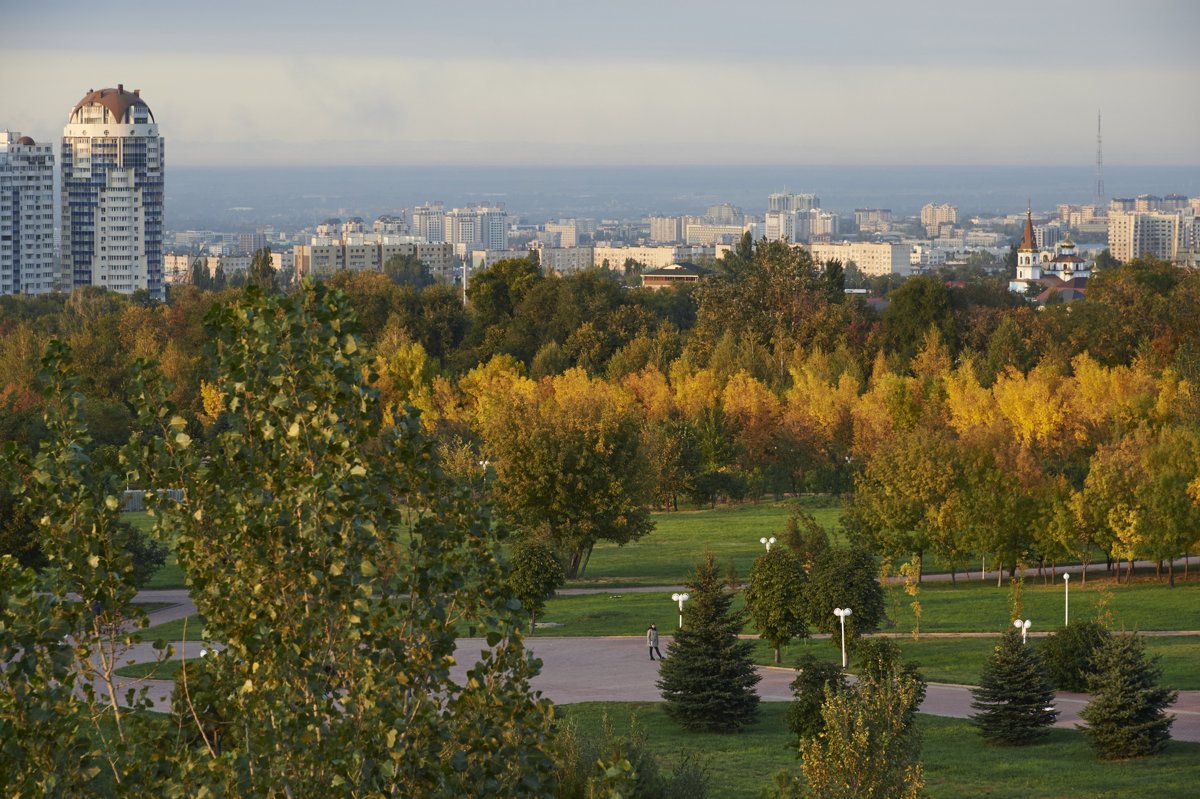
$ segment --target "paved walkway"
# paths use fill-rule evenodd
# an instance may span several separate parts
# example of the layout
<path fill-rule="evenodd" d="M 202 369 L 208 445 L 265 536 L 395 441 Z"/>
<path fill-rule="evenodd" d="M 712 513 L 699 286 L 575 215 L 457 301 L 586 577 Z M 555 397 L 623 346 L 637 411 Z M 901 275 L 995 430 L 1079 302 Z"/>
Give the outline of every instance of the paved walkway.
<path fill-rule="evenodd" d="M 661 696 L 655 684 L 659 666 L 650 660 L 642 635 L 633 637 L 541 637 L 525 639 L 529 649 L 543 661 L 542 672 L 533 682 L 533 687 L 558 704 L 594 701 L 660 702 Z M 921 711 L 940 716 L 964 718 L 971 715 L 969 687 L 931 682 Z M 1173 739 L 1200 742 L 1200 691 L 1183 691 L 1171 711 L 1177 716 L 1171 732 Z M 152 625 L 195 614 L 195 609 L 185 591 L 142 591 L 138 600 L 161 602 L 178 601 L 177 605 L 149 613 Z M 791 701 L 790 684 L 796 675 L 791 668 L 758 667 L 763 678 L 757 689 L 762 701 Z M 1056 726 L 1071 728 L 1079 720 L 1078 713 L 1087 702 L 1086 694 L 1058 693 L 1055 705 L 1061 711 Z M 155 680 L 123 680 L 119 694 L 136 685 L 146 685 L 157 707 L 165 709 L 174 683 Z M 468 668 L 485 645 L 482 639 L 464 639 L 459 642 L 463 655 L 453 671 L 454 678 L 462 681 Z M 157 655 L 149 644 L 141 644 L 128 651 L 122 660 L 152 661 Z M 200 644 L 176 642 L 174 659 L 200 657 Z M 665 651 L 672 637 L 663 635 L 659 647 Z M 983 634 L 925 634 L 944 637 L 985 635 Z M 1142 634 L 1200 634 L 1196 632 L 1170 632 Z"/>

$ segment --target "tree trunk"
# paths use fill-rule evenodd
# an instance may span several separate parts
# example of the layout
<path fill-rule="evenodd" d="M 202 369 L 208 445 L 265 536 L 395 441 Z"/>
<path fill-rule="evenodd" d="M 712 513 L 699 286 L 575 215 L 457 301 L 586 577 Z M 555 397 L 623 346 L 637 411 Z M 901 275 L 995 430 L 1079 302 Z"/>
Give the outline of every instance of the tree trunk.
<path fill-rule="evenodd" d="M 1127 562 L 1128 562 L 1126 573 L 1126 585 L 1130 585 L 1131 583 L 1133 567 L 1134 567 L 1134 561 L 1131 557 Z"/>
<path fill-rule="evenodd" d="M 779 665 L 781 662 L 780 648 L 777 646 L 774 650 L 774 662 Z"/>
<path fill-rule="evenodd" d="M 923 551 L 918 551 L 918 570 L 917 581 L 919 585 L 922 582 L 923 572 Z"/>
<path fill-rule="evenodd" d="M 997 567 L 998 571 L 997 582 L 997 588 L 1000 588 L 1002 585 L 1003 569 L 1003 562 L 1004 561 L 1000 560 Z"/>
<path fill-rule="evenodd" d="M 1169 587 L 1173 588 L 1175 586 L 1174 573 L 1174 559 L 1171 559 L 1168 564 L 1169 580 Z"/>

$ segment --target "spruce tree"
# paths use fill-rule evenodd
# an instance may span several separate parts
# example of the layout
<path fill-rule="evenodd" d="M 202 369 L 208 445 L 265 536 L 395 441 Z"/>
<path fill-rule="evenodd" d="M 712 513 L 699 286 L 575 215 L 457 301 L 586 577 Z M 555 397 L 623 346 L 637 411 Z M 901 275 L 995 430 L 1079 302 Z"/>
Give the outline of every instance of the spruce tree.
<path fill-rule="evenodd" d="M 735 732 L 757 720 L 759 698 L 754 688 L 761 678 L 756 672 L 752 660 L 753 642 L 738 639 L 747 617 L 745 611 L 731 612 L 732 596 L 724 590 L 717 565 L 710 552 L 706 552 L 704 563 L 697 567 L 688 584 L 692 598 L 684 605 L 682 629 L 677 630 L 661 665 L 657 685 L 666 701 L 665 709 L 669 717 L 690 731 Z"/>
<path fill-rule="evenodd" d="M 1020 632 L 1011 629 L 1006 632 L 985 663 L 978 688 L 971 691 L 974 700 L 970 705 L 979 712 L 971 718 L 981 736 L 993 743 L 1005 745 L 1022 745 L 1031 743 L 1045 736 L 1059 713 L 1052 708 L 1054 691 L 1046 669 L 1035 649 L 1022 643 Z"/>
<path fill-rule="evenodd" d="M 1179 692 L 1157 685 L 1162 670 L 1156 665 L 1158 657 L 1146 659 L 1142 642 L 1134 635 L 1113 635 L 1093 656 L 1094 673 L 1088 675 L 1088 688 L 1093 698 L 1079 715 L 1089 726 L 1081 728 L 1100 757 L 1111 760 L 1146 756 L 1159 751 L 1170 737 L 1169 729 L 1175 717 L 1165 714 L 1165 708 L 1176 700 Z"/>

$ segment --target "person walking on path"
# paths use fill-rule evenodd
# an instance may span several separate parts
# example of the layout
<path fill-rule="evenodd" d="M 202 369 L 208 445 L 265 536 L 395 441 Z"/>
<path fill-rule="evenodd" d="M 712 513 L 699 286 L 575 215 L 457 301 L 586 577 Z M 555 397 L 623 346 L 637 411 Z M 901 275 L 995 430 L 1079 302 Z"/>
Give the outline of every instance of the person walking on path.
<path fill-rule="evenodd" d="M 664 658 L 659 650 L 658 641 L 658 633 L 655 624 L 651 623 L 647 632 L 647 641 L 651 662 L 655 659 L 655 653 L 660 661 Z"/>

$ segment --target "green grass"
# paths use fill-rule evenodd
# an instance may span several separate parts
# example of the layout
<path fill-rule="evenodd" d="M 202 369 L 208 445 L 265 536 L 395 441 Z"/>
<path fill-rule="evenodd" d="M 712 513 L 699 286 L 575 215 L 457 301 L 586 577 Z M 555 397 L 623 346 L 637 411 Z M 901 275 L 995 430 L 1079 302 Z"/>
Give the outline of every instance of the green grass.
<path fill-rule="evenodd" d="M 799 508 L 811 513 L 827 530 L 836 531 L 841 510 L 827 498 L 820 497 L 717 507 L 713 509 L 653 513 L 655 529 L 643 539 L 623 546 L 601 542 L 595 547 L 583 579 L 570 582 L 571 586 L 602 585 L 617 587 L 635 585 L 680 585 L 695 565 L 701 561 L 706 547 L 712 551 L 717 561 L 723 565 L 732 560 L 741 578 L 747 576 L 754 560 L 763 550 L 762 537 L 781 537 L 789 516 Z"/>
<path fill-rule="evenodd" d="M 201 641 L 205 624 L 199 615 L 193 615 L 182 619 L 177 619 L 147 628 L 141 632 L 142 640 L 147 641 L 162 639 L 168 641 Z"/>
<path fill-rule="evenodd" d="M 892 639 L 899 645 L 904 660 L 916 660 L 925 679 L 932 682 L 966 685 L 975 685 L 986 659 L 997 642 L 998 638 L 923 638 L 918 641 L 905 637 Z M 1182 690 L 1200 690 L 1200 636 L 1149 636 L 1142 639 L 1148 655 L 1160 657 L 1159 666 L 1163 671 L 1161 683 Z M 781 651 L 782 666 L 792 667 L 802 654 L 810 653 L 822 660 L 840 664 L 840 648 L 830 638 L 793 643 Z M 766 643 L 759 641 L 754 654 L 755 662 L 761 665 L 774 665 L 773 651 Z M 855 671 L 854 655 L 850 654 L 850 672 Z M 1041 639 L 1030 639 L 1030 646 L 1040 646 Z"/>
<path fill-rule="evenodd" d="M 1098 761 L 1079 732 L 1062 729 L 1052 730 L 1048 743 L 1016 749 L 986 746 L 966 720 L 921 715 L 917 717 L 924 736 L 923 759 L 927 795 L 934 798 L 985 795 L 996 798 L 1067 797 L 1194 796 L 1200 744 L 1171 742 L 1162 754 L 1141 760 L 1112 763 Z M 597 729 L 606 712 L 618 731 L 627 730 L 631 713 L 647 731 L 649 745 L 668 774 L 684 747 L 699 752 L 710 776 L 710 797 L 758 797 L 760 789 L 771 785 L 775 774 L 782 769 L 799 774 L 799 765 L 784 719 L 786 703 L 763 703 L 759 723 L 735 735 L 690 733 L 670 722 L 659 703 L 586 703 L 559 707 L 566 717 L 576 719 L 583 729 Z"/>
<path fill-rule="evenodd" d="M 1094 580 L 1086 586 L 1071 587 L 1071 618 L 1096 618 L 1100 613 L 1097 602 L 1106 600 L 1113 616 L 1112 628 L 1132 630 L 1200 630 L 1200 583 L 1179 583 L 1172 589 L 1163 584 L 1103 585 Z M 671 592 L 624 592 L 618 588 L 599 594 L 561 595 L 549 601 L 541 621 L 562 625 L 537 631 L 541 635 L 591 636 L 636 634 L 654 620 L 663 631 L 671 629 L 678 619 L 677 605 L 670 599 Z M 921 632 L 1001 632 L 1010 624 L 1009 586 L 997 589 L 994 582 L 975 581 L 956 584 L 928 582 L 923 584 L 918 598 L 922 607 Z M 1033 632 L 1049 632 L 1062 625 L 1063 586 L 1037 586 L 1027 583 L 1024 590 L 1025 618 L 1033 620 Z M 898 586 L 891 588 L 886 611 L 895 622 L 881 631 L 908 633 L 915 627 L 910 597 Z M 734 607 L 741 607 L 739 594 Z"/>

